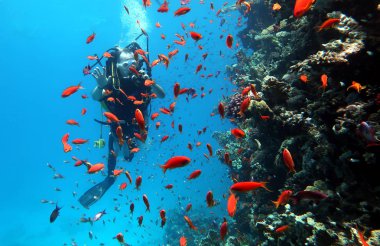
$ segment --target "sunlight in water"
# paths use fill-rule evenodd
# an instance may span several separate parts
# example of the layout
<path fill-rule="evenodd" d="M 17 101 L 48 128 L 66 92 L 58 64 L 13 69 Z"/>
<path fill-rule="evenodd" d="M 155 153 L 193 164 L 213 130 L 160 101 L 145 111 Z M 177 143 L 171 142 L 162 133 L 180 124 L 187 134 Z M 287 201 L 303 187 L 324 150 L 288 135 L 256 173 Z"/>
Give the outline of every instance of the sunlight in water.
<path fill-rule="evenodd" d="M 128 2 L 129 16 L 126 12 L 124 8 L 124 1 L 121 1 L 121 10 L 120 14 L 121 26 L 121 34 L 120 39 L 118 45 L 122 47 L 125 46 L 135 39 L 137 36 L 141 34 L 141 30 L 139 26 L 136 22 L 136 20 L 140 20 L 140 25 L 144 30 L 148 32 L 149 30 L 148 18 L 147 17 L 146 12 L 140 1 L 132 1 Z M 141 47 L 145 47 L 146 43 L 146 39 L 142 37 L 138 41 Z"/>

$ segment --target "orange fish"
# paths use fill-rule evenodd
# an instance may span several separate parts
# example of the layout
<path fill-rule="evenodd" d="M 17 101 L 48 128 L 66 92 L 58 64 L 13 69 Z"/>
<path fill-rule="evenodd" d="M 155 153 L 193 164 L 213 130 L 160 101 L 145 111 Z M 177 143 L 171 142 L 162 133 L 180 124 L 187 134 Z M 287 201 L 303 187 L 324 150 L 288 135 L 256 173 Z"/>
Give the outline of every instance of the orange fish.
<path fill-rule="evenodd" d="M 230 217 L 233 217 L 236 212 L 237 203 L 239 199 L 234 195 L 235 194 L 231 192 L 231 193 L 228 199 L 227 204 L 227 210 Z"/>
<path fill-rule="evenodd" d="M 213 195 L 212 191 L 208 191 L 206 197 L 207 206 L 210 207 L 212 207 L 216 205 L 216 203 L 214 199 L 213 200 Z"/>
<path fill-rule="evenodd" d="M 347 88 L 347 91 L 351 89 L 353 89 L 357 91 L 359 94 L 361 90 L 366 88 L 364 87 L 366 86 L 363 86 L 359 83 L 355 81 L 352 81 L 352 85 Z"/>
<path fill-rule="evenodd" d="M 136 147 L 134 148 L 133 148 L 129 151 L 132 153 L 136 153 L 140 151 L 140 149 Z"/>
<path fill-rule="evenodd" d="M 88 142 L 88 140 L 79 138 L 72 140 L 72 143 L 75 144 L 80 145 L 78 144 L 83 144 Z"/>
<path fill-rule="evenodd" d="M 251 10 L 251 8 L 250 3 L 249 3 L 245 1 L 241 3 L 244 4 L 246 6 L 246 10 L 244 11 L 244 15 L 248 14 Z"/>
<path fill-rule="evenodd" d="M 155 26 L 158 28 L 162 27 L 161 26 L 159 22 L 156 22 Z"/>
<path fill-rule="evenodd" d="M 138 176 L 135 181 L 135 186 L 137 187 L 135 187 L 138 191 L 139 189 L 139 188 L 141 185 L 142 181 L 142 177 L 140 176 Z"/>
<path fill-rule="evenodd" d="M 159 115 L 159 113 L 153 113 L 151 116 L 151 120 L 152 120 L 156 119 Z"/>
<path fill-rule="evenodd" d="M 306 12 L 310 10 L 311 6 L 315 3 L 315 0 L 296 0 L 295 6 L 294 9 L 294 16 L 297 18 L 299 18 L 303 16 Z"/>
<path fill-rule="evenodd" d="M 265 115 L 261 115 L 260 118 L 265 121 L 270 119 L 270 116 Z"/>
<path fill-rule="evenodd" d="M 180 85 L 177 81 L 177 83 L 175 83 L 174 87 L 173 91 L 174 89 L 174 98 L 176 99 L 178 97 L 180 89 Z"/>
<path fill-rule="evenodd" d="M 356 229 L 359 236 L 359 241 L 361 242 L 362 246 L 369 246 L 369 245 L 366 241 L 364 237 L 363 231 L 362 233 L 358 228 L 356 224 Z"/>
<path fill-rule="evenodd" d="M 224 155 L 224 160 L 226 164 L 230 165 L 232 162 L 232 160 L 230 160 L 230 155 L 227 151 Z"/>
<path fill-rule="evenodd" d="M 121 125 L 117 126 L 116 130 L 116 134 L 118 138 L 119 144 L 121 146 L 124 144 L 123 133 L 122 127 L 120 126 Z"/>
<path fill-rule="evenodd" d="M 289 199 L 293 193 L 291 190 L 286 190 L 282 192 L 278 198 L 277 201 L 272 201 L 275 205 L 277 209 L 280 205 L 283 205 L 287 204 L 287 203 Z"/>
<path fill-rule="evenodd" d="M 222 102 L 220 102 L 218 106 L 218 111 L 221 118 L 222 119 L 224 119 L 225 114 L 225 110 L 224 106 Z"/>
<path fill-rule="evenodd" d="M 168 68 L 168 66 L 170 62 L 169 63 L 169 58 L 162 54 L 159 54 L 158 56 L 161 62 L 162 61 L 163 62 L 166 68 Z"/>
<path fill-rule="evenodd" d="M 289 229 L 289 226 L 288 225 L 284 225 L 279 227 L 275 230 L 276 233 L 280 233 L 284 232 Z"/>
<path fill-rule="evenodd" d="M 266 187 L 266 183 L 268 182 L 258 182 L 248 181 L 246 182 L 238 182 L 232 185 L 230 188 L 231 191 L 243 192 L 247 192 L 258 189 L 259 188 L 263 188 L 267 190 L 267 191 L 271 191 Z"/>
<path fill-rule="evenodd" d="M 64 148 L 64 152 L 66 153 L 72 150 L 72 147 L 68 144 L 69 134 L 67 133 L 62 137 L 62 141 L 61 139 Z"/>
<path fill-rule="evenodd" d="M 176 106 L 176 102 L 172 102 L 169 106 L 169 110 L 172 112 L 174 112 L 175 106 Z"/>
<path fill-rule="evenodd" d="M 208 143 L 207 142 L 206 146 L 209 152 L 209 155 L 212 156 L 213 154 L 212 146 Z"/>
<path fill-rule="evenodd" d="M 296 170 L 295 172 L 295 167 L 293 159 L 291 155 L 291 154 L 287 148 L 284 148 L 283 153 L 283 158 L 285 166 L 289 169 L 290 172 L 294 172 L 295 174 Z"/>
<path fill-rule="evenodd" d="M 190 163 L 191 159 L 185 156 L 175 156 L 171 158 L 163 165 L 160 165 L 160 166 L 163 170 L 164 174 L 165 173 L 167 169 L 172 169 L 176 168 L 183 167 Z"/>
<path fill-rule="evenodd" d="M 197 227 L 194 226 L 191 220 L 188 216 L 184 216 L 185 221 L 186 221 L 190 228 L 190 229 L 195 230 L 197 230 Z"/>
<path fill-rule="evenodd" d="M 86 42 L 87 44 L 91 43 L 94 39 L 96 34 L 95 33 L 91 34 L 91 35 L 87 37 Z"/>
<path fill-rule="evenodd" d="M 147 135 L 145 134 L 142 135 L 138 133 L 134 133 L 134 136 L 142 142 L 145 143 Z"/>
<path fill-rule="evenodd" d="M 303 74 L 302 75 L 301 74 L 299 78 L 303 83 L 307 83 L 308 82 L 308 78 L 307 75 Z"/>
<path fill-rule="evenodd" d="M 242 117 L 246 116 L 245 115 L 244 113 L 248 108 L 250 104 L 250 98 L 248 97 L 244 99 L 240 106 L 240 111 L 237 113 Z"/>
<path fill-rule="evenodd" d="M 220 228 L 220 233 L 221 239 L 223 242 L 226 235 L 228 230 L 227 227 L 227 223 L 226 218 L 224 218 L 224 222 L 222 224 Z"/>
<path fill-rule="evenodd" d="M 72 119 L 70 119 L 65 122 L 70 125 L 75 125 L 79 127 L 79 123 L 76 121 Z"/>
<path fill-rule="evenodd" d="M 143 0 L 143 5 L 146 9 L 147 5 L 148 7 L 151 6 L 151 1 L 149 0 Z"/>
<path fill-rule="evenodd" d="M 201 172 L 201 170 L 196 170 L 192 172 L 187 179 L 189 180 L 194 179 L 200 176 Z"/>
<path fill-rule="evenodd" d="M 193 39 L 196 41 L 197 41 L 201 39 L 202 39 L 202 35 L 200 33 L 194 32 L 190 32 L 190 35 L 192 38 Z"/>
<path fill-rule="evenodd" d="M 110 58 L 114 57 L 108 52 L 104 52 L 103 55 L 103 57 Z"/>
<path fill-rule="evenodd" d="M 96 163 L 98 164 L 90 165 L 87 172 L 90 174 L 96 173 L 104 169 L 104 164 L 102 163 Z"/>
<path fill-rule="evenodd" d="M 235 137 L 239 139 L 240 138 L 244 138 L 245 136 L 245 132 L 242 130 L 238 128 L 235 128 L 231 130 L 231 134 L 235 136 Z"/>
<path fill-rule="evenodd" d="M 324 75 L 321 75 L 321 81 L 322 85 L 318 88 L 323 88 L 324 92 L 328 84 L 328 76 L 326 74 L 322 74 Z"/>
<path fill-rule="evenodd" d="M 98 56 L 88 56 L 86 57 L 90 60 L 98 60 Z"/>
<path fill-rule="evenodd" d="M 119 120 L 117 116 L 110 112 L 104 112 L 103 115 L 112 122 L 119 122 Z"/>
<path fill-rule="evenodd" d="M 274 3 L 272 7 L 272 10 L 275 11 L 279 11 L 281 9 L 281 5 L 278 3 Z"/>
<path fill-rule="evenodd" d="M 187 246 L 187 240 L 185 236 L 182 236 L 179 241 L 179 245 L 182 246 Z"/>
<path fill-rule="evenodd" d="M 64 98 L 65 98 L 73 94 L 79 90 L 79 89 L 83 89 L 82 85 L 81 87 L 81 81 L 79 84 L 75 86 L 71 86 L 65 89 L 62 94 L 61 97 Z"/>
<path fill-rule="evenodd" d="M 229 34 L 226 39 L 226 44 L 228 48 L 232 48 L 233 42 L 233 38 L 231 34 Z"/>
<path fill-rule="evenodd" d="M 146 132 L 145 127 L 145 122 L 142 112 L 138 109 L 136 109 L 135 112 L 135 117 L 139 126 L 141 131 Z"/>
<path fill-rule="evenodd" d="M 163 4 L 157 9 L 157 12 L 162 12 L 160 13 L 168 12 L 169 8 L 168 10 L 168 2 L 165 0 L 164 0 Z"/>
<path fill-rule="evenodd" d="M 174 50 L 168 53 L 168 56 L 170 60 L 174 55 L 178 54 L 179 50 L 177 49 Z"/>
<path fill-rule="evenodd" d="M 174 16 L 178 16 L 183 15 L 189 12 L 191 9 L 187 7 L 182 7 L 178 9 L 174 12 Z"/>
<path fill-rule="evenodd" d="M 85 115 L 87 111 L 84 107 L 81 112 L 81 115 Z"/>
<path fill-rule="evenodd" d="M 121 175 L 119 174 L 123 173 L 124 170 L 122 169 L 114 169 L 113 172 L 113 176 L 116 176 L 114 177 Z"/>
<path fill-rule="evenodd" d="M 155 127 L 156 125 L 156 129 L 158 129 L 160 126 L 160 122 L 156 122 Z"/>
<path fill-rule="evenodd" d="M 170 136 L 166 135 L 162 137 L 160 142 L 162 143 L 162 142 L 166 141 L 169 137 Z"/>
<path fill-rule="evenodd" d="M 321 24 L 322 25 L 318 27 L 318 32 L 322 31 L 324 29 L 330 28 L 336 24 L 340 22 L 340 18 L 330 18 L 328 19 Z"/>
<path fill-rule="evenodd" d="M 119 188 L 120 190 L 124 190 L 127 186 L 127 183 L 126 182 L 122 182 L 124 183 L 120 184 Z"/>

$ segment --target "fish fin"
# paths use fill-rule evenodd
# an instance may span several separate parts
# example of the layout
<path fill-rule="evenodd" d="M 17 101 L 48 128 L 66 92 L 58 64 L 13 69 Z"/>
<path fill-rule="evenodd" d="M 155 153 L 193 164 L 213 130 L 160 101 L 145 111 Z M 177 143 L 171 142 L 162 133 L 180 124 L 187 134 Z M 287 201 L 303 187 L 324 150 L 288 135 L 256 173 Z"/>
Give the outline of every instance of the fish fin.
<path fill-rule="evenodd" d="M 167 169 L 164 165 L 160 165 L 160 166 L 163 170 L 164 175 L 165 174 Z"/>
<path fill-rule="evenodd" d="M 274 202 L 275 207 L 278 208 L 279 206 L 279 202 L 275 201 L 272 201 L 273 204 Z"/>
<path fill-rule="evenodd" d="M 261 182 L 262 186 L 262 188 L 266 189 L 267 191 L 272 192 L 272 191 L 268 189 L 266 185 L 268 183 L 266 182 Z"/>

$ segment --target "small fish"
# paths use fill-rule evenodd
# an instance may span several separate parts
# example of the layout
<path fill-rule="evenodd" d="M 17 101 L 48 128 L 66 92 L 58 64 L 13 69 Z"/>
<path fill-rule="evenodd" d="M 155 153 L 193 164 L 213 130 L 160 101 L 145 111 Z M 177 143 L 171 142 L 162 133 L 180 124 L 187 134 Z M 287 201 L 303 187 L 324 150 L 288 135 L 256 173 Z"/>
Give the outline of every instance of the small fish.
<path fill-rule="evenodd" d="M 175 156 L 171 158 L 163 165 L 160 165 L 160 166 L 163 170 L 164 174 L 167 170 L 168 169 L 172 169 L 176 168 L 183 167 L 190 163 L 191 159 L 185 156 Z"/>
<path fill-rule="evenodd" d="M 230 188 L 231 191 L 243 192 L 247 192 L 258 189 L 259 188 L 263 188 L 267 190 L 267 191 L 271 191 L 266 187 L 267 182 L 258 182 L 249 181 L 245 182 L 238 182 L 232 185 Z"/>
<path fill-rule="evenodd" d="M 96 34 L 94 31 L 92 35 L 91 33 L 91 35 L 87 37 L 86 42 L 87 44 L 91 43 L 94 39 L 96 35 Z"/>
<path fill-rule="evenodd" d="M 275 11 L 279 11 L 281 9 L 281 5 L 278 3 L 274 3 L 272 7 L 272 10 Z"/>
<path fill-rule="evenodd" d="M 294 8 L 293 13 L 296 18 L 299 18 L 303 16 L 306 12 L 310 10 L 311 6 L 314 4 L 316 0 L 296 0 Z"/>
<path fill-rule="evenodd" d="M 135 187 L 138 191 L 142 183 L 142 176 L 138 176 L 135 181 Z"/>
<path fill-rule="evenodd" d="M 220 102 L 218 106 L 218 111 L 221 118 L 222 119 L 224 119 L 225 113 L 225 108 L 222 102 Z"/>
<path fill-rule="evenodd" d="M 104 210 L 96 214 L 92 219 L 93 222 L 100 220 L 103 215 L 106 214 L 105 208 Z"/>
<path fill-rule="evenodd" d="M 285 205 L 289 200 L 293 193 L 291 190 L 286 190 L 282 192 L 277 200 L 278 201 L 272 201 L 275 205 L 277 209 L 280 205 Z"/>
<path fill-rule="evenodd" d="M 140 216 L 137 218 L 139 226 L 141 227 L 143 220 L 143 216 Z"/>
<path fill-rule="evenodd" d="M 188 216 L 184 216 L 184 218 L 190 228 L 191 229 L 196 231 L 198 228 L 194 226 L 193 222 L 191 220 Z"/>
<path fill-rule="evenodd" d="M 330 28 L 336 24 L 340 22 L 340 18 L 330 18 L 328 19 L 321 24 L 322 25 L 316 28 L 318 28 L 318 32 L 322 31 L 324 29 Z"/>
<path fill-rule="evenodd" d="M 128 15 L 129 15 L 129 10 L 124 4 L 124 8 Z"/>
<path fill-rule="evenodd" d="M 64 98 L 65 98 L 73 94 L 79 90 L 79 89 L 83 89 L 82 85 L 81 87 L 81 81 L 79 84 L 75 86 L 71 86 L 65 89 L 62 93 L 61 97 Z"/>
<path fill-rule="evenodd" d="M 328 197 L 327 195 L 318 191 L 300 191 L 293 195 L 289 198 L 295 203 L 293 204 L 298 204 L 300 201 L 305 200 L 310 200 L 316 202 L 318 202 Z"/>
<path fill-rule="evenodd" d="M 233 42 L 233 36 L 230 34 L 229 34 L 226 39 L 226 44 L 228 48 L 232 48 Z"/>
<path fill-rule="evenodd" d="M 88 65 L 84 67 L 82 71 L 84 76 L 85 76 L 91 73 L 91 67 L 92 66 Z"/>
<path fill-rule="evenodd" d="M 143 195 L 143 200 L 146 207 L 146 211 L 150 212 L 150 206 L 148 198 L 146 194 Z"/>
<path fill-rule="evenodd" d="M 363 86 L 359 83 L 355 81 L 352 81 L 352 85 L 347 88 L 347 91 L 351 89 L 353 89 L 357 91 L 359 94 L 361 90 L 366 88 L 364 87 L 366 86 Z"/>
<path fill-rule="evenodd" d="M 291 155 L 291 154 L 287 148 L 284 148 L 283 153 L 283 160 L 285 165 L 289 170 L 291 172 L 295 173 L 296 171 L 295 172 L 295 167 L 293 159 Z"/>
<path fill-rule="evenodd" d="M 185 236 L 182 236 L 179 241 L 179 245 L 182 246 L 187 246 L 187 240 Z"/>
<path fill-rule="evenodd" d="M 169 8 L 168 10 L 168 2 L 165 0 L 164 0 L 163 4 L 157 9 L 157 12 L 163 13 L 168 12 Z"/>
<path fill-rule="evenodd" d="M 200 33 L 194 32 L 190 32 L 190 35 L 192 38 L 193 39 L 196 41 L 200 41 L 198 40 L 202 39 L 202 35 Z"/>
<path fill-rule="evenodd" d="M 55 221 L 59 214 L 60 209 L 62 209 L 62 207 L 58 207 L 57 203 L 56 206 L 56 207 L 52 212 L 50 216 L 50 223 L 53 223 Z"/>
<path fill-rule="evenodd" d="M 233 217 L 235 215 L 236 211 L 237 203 L 239 199 L 234 195 L 235 194 L 231 192 L 231 193 L 228 199 L 227 204 L 227 210 L 230 217 Z"/>
<path fill-rule="evenodd" d="M 216 205 L 216 203 L 213 197 L 213 195 L 212 191 L 208 191 L 206 195 L 206 199 L 207 205 L 208 207 L 212 207 Z"/>
<path fill-rule="evenodd" d="M 245 132 L 242 130 L 238 128 L 235 128 L 231 130 L 231 134 L 237 138 L 237 139 L 242 138 L 246 137 L 245 136 Z"/>
<path fill-rule="evenodd" d="M 194 179 L 200 176 L 201 172 L 201 170 L 196 170 L 192 172 L 187 179 L 189 180 Z"/>
<path fill-rule="evenodd" d="M 300 75 L 299 79 L 304 83 L 306 84 L 308 82 L 308 78 L 307 75 L 303 74 L 301 75 Z"/>
<path fill-rule="evenodd" d="M 289 226 L 288 225 L 284 225 L 279 227 L 274 231 L 277 233 L 282 233 L 289 229 Z"/>
<path fill-rule="evenodd" d="M 178 16 L 183 15 L 189 12 L 191 9 L 187 7 L 182 7 L 178 9 L 174 12 L 174 16 Z"/>
<path fill-rule="evenodd" d="M 225 235 L 226 237 L 227 231 L 228 231 L 226 218 L 224 218 L 224 222 L 222 224 L 220 228 L 220 232 L 221 240 L 224 241 Z"/>

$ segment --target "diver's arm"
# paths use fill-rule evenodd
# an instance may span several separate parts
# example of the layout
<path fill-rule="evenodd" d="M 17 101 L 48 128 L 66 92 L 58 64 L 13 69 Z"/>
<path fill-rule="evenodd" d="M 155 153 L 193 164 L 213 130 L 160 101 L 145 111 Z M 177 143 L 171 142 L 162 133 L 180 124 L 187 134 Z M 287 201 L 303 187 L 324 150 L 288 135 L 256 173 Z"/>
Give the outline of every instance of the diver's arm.
<path fill-rule="evenodd" d="M 101 100 L 103 96 L 102 91 L 103 93 L 103 89 L 98 86 L 96 86 L 92 92 L 92 96 L 93 100 L 100 101 L 101 101 Z"/>
<path fill-rule="evenodd" d="M 154 83 L 151 88 L 152 88 L 152 92 L 156 94 L 159 98 L 164 98 L 165 96 L 165 92 L 163 88 L 159 85 L 155 83 Z"/>

